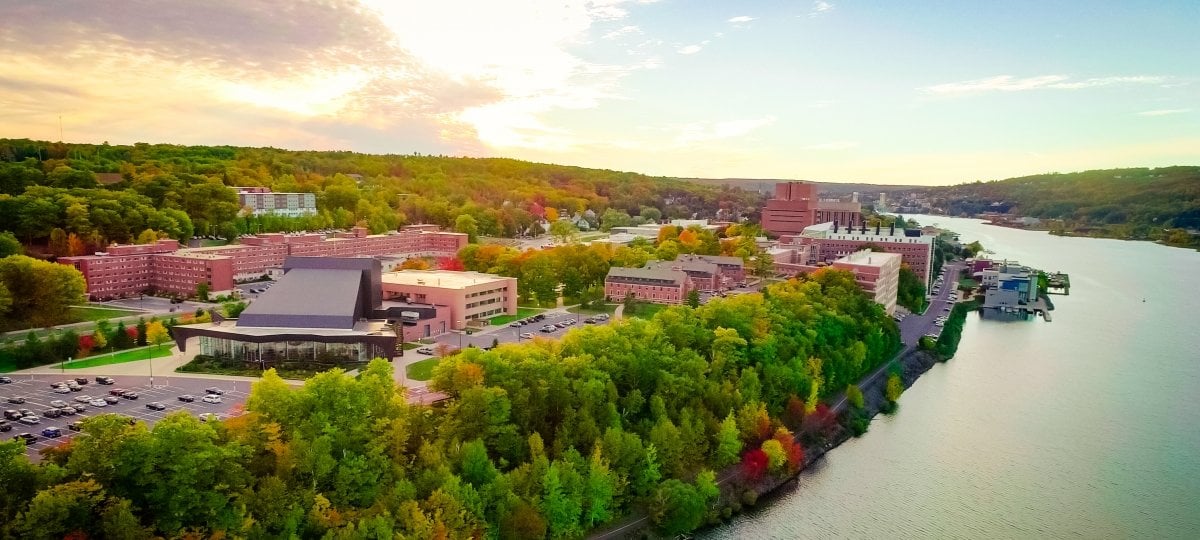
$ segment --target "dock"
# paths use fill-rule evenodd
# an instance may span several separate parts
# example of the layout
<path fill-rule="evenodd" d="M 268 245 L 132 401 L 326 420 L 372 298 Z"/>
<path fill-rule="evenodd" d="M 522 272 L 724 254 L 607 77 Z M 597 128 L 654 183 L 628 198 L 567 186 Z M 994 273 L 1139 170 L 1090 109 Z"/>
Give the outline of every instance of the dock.
<path fill-rule="evenodd" d="M 1070 279 L 1069 274 L 1058 272 L 1051 274 L 1047 273 L 1047 294 L 1051 294 L 1070 295 Z"/>

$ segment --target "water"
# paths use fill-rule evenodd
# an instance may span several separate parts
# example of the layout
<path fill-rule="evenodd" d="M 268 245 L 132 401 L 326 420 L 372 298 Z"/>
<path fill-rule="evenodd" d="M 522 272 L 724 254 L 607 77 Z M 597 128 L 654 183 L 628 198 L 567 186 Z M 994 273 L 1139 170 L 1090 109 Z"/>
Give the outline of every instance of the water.
<path fill-rule="evenodd" d="M 867 434 L 830 452 L 821 463 L 802 474 L 798 487 L 702 537 L 716 538 L 1200 538 L 1200 328 L 1200 253 L 1143 242 L 1055 237 L 1045 233 L 993 227 L 975 220 L 913 215 L 922 224 L 936 224 L 959 232 L 964 243 L 976 240 L 997 254 L 1043 270 L 1069 272 L 1072 283 L 1071 296 L 1054 296 L 1053 321 L 995 322 L 969 316 L 957 357 L 933 368 L 903 395 L 897 415 L 876 417 Z"/>

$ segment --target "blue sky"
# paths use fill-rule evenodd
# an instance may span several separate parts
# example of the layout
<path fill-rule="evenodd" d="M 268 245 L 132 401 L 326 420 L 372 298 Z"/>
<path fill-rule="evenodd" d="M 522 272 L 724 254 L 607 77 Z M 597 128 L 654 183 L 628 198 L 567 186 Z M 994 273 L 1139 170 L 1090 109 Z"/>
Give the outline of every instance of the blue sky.
<path fill-rule="evenodd" d="M 132 0 L 110 3 L 78 0 L 14 5 L 7 20 L 25 23 L 0 27 L 0 136 L 57 139 L 60 114 L 65 140 L 124 143 L 140 141 L 508 157 L 673 176 L 780 178 L 887 183 L 945 184 L 1044 172 L 1200 163 L 1200 2 L 708 2 L 613 0 L 538 0 L 526 2 L 339 0 L 319 2 L 213 0 L 203 3 Z"/>

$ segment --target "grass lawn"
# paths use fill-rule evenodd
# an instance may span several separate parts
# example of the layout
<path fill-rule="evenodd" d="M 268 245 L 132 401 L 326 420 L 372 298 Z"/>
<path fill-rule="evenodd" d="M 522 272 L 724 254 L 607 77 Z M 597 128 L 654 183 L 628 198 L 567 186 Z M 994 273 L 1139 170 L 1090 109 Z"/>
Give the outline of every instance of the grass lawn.
<path fill-rule="evenodd" d="M 101 366 L 168 356 L 172 354 L 173 344 L 168 343 L 149 348 L 153 351 L 148 353 L 146 348 L 129 349 L 109 354 L 105 354 L 70 362 L 65 365 L 65 369 L 77 369 Z"/>
<path fill-rule="evenodd" d="M 612 314 L 619 304 L 604 304 L 603 309 L 599 310 L 591 309 L 585 309 L 579 306 L 575 306 L 567 308 L 567 312 L 586 315 L 592 315 L 604 313 L 608 314 Z"/>
<path fill-rule="evenodd" d="M 433 357 L 410 364 L 406 368 L 407 378 L 419 381 L 428 381 L 432 376 L 432 372 L 434 368 L 438 363 L 441 358 Z"/>
<path fill-rule="evenodd" d="M 632 312 L 627 308 L 623 313 L 624 316 L 648 319 L 652 318 L 656 313 L 668 307 L 666 304 L 644 303 L 639 303 L 634 306 Z"/>
<path fill-rule="evenodd" d="M 227 245 L 229 243 L 228 240 L 222 239 L 201 239 L 201 247 L 210 247 Z"/>
<path fill-rule="evenodd" d="M 980 284 L 972 278 L 968 277 L 961 277 L 958 282 L 958 288 L 962 289 L 965 288 L 974 288 Z"/>
<path fill-rule="evenodd" d="M 516 320 L 526 318 L 537 314 L 545 310 L 525 307 L 519 307 L 516 315 L 503 315 L 491 318 L 488 324 L 495 325 L 506 325 Z"/>
<path fill-rule="evenodd" d="M 404 342 L 402 345 L 403 350 L 412 350 L 421 347 L 421 343 L 411 342 Z"/>
<path fill-rule="evenodd" d="M 78 322 L 87 321 L 97 321 L 112 318 L 136 315 L 140 313 L 136 311 L 93 306 L 71 306 L 69 307 L 72 318 Z"/>

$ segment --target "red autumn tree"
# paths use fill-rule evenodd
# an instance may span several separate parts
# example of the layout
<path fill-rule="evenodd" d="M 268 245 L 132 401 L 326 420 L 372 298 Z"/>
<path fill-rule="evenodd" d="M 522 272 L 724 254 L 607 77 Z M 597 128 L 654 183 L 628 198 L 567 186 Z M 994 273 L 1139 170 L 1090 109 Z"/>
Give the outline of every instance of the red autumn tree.
<path fill-rule="evenodd" d="M 437 263 L 440 270 L 457 271 L 464 271 L 465 267 L 462 261 L 455 257 L 443 257 L 438 259 Z"/>
<path fill-rule="evenodd" d="M 743 475 L 748 479 L 754 481 L 761 479 L 768 467 L 768 455 L 760 448 L 755 448 L 744 453 L 741 465 Z"/>

